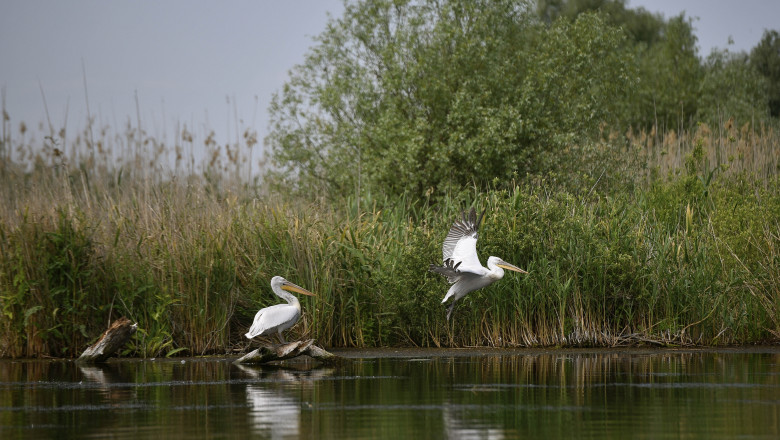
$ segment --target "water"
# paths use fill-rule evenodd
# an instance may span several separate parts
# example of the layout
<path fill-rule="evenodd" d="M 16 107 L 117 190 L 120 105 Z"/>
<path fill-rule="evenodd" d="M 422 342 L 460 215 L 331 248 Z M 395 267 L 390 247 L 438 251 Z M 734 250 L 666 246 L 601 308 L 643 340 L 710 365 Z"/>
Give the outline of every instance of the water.
<path fill-rule="evenodd" d="M 365 356 L 342 368 L 315 368 L 303 363 L 290 368 L 236 366 L 228 359 L 116 360 L 102 366 L 83 366 L 67 361 L 0 361 L 0 438 L 272 438 L 502 439 L 507 438 L 780 438 L 780 350 L 771 348 L 746 351 L 585 351 L 513 352 L 423 351 L 351 352 L 349 356 Z"/>

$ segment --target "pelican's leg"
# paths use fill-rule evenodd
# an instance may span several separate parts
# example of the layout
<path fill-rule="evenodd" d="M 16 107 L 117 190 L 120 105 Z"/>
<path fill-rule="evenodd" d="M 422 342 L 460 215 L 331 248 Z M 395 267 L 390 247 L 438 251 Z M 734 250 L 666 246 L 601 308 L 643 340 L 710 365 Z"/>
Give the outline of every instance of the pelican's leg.
<path fill-rule="evenodd" d="M 286 344 L 287 343 L 284 337 L 283 336 L 281 331 L 279 331 L 278 334 L 279 339 L 282 344 Z"/>
<path fill-rule="evenodd" d="M 453 301 L 447 310 L 447 313 L 446 318 L 448 322 L 451 314 L 453 310 L 454 309 L 455 301 Z"/>

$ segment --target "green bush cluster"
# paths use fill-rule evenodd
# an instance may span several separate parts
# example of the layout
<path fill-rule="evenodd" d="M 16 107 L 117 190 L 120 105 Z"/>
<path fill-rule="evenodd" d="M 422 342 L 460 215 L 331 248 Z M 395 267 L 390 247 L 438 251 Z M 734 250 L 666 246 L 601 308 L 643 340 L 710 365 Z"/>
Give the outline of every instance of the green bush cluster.
<path fill-rule="evenodd" d="M 769 32 L 751 54 L 718 50 L 700 60 L 692 20 L 683 14 L 666 20 L 643 9 L 628 9 L 622 0 L 538 0 L 535 5 L 521 0 L 481 1 L 466 0 L 349 2 L 342 17 L 334 18 L 270 104 L 271 126 L 266 140 L 277 168 L 268 174 L 267 184 L 333 199 L 349 194 L 384 193 L 395 196 L 440 197 L 469 185 L 487 186 L 495 179 L 505 183 L 551 173 L 593 172 L 574 167 L 591 146 L 614 134 L 621 135 L 630 129 L 685 132 L 701 121 L 716 127 L 731 119 L 739 124 L 778 120 L 769 105 L 780 77 L 777 33 Z M 621 143 L 609 142 L 613 151 Z"/>

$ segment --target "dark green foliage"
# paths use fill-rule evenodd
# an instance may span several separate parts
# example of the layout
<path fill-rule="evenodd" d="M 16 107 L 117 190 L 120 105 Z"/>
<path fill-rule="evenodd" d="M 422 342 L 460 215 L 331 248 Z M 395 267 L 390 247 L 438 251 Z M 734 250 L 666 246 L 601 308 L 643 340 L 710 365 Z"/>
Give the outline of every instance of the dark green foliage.
<path fill-rule="evenodd" d="M 629 10 L 623 0 L 538 0 L 536 13 L 550 24 L 560 20 L 572 20 L 584 13 L 592 12 L 599 13 L 606 22 L 623 30 L 634 47 L 634 57 L 638 64 L 636 93 L 630 98 L 632 102 L 626 109 L 625 116 L 633 126 L 644 128 L 656 126 L 663 130 L 679 130 L 688 128 L 693 122 L 706 122 L 715 125 L 733 117 L 741 124 L 756 117 L 764 118 L 767 106 L 765 82 L 757 75 L 758 70 L 747 65 L 747 54 L 716 50 L 704 60 L 699 60 L 692 18 L 681 15 L 666 20 L 641 8 Z M 758 47 L 751 56 L 751 66 L 757 64 L 753 58 L 768 58 L 755 56 Z M 767 46 L 772 38 L 765 37 Z"/>
<path fill-rule="evenodd" d="M 669 20 L 664 26 L 663 37 L 659 42 L 646 48 L 638 48 L 641 80 L 639 91 L 638 113 L 634 122 L 647 127 L 655 125 L 665 129 L 679 130 L 688 126 L 698 109 L 699 90 L 698 86 L 703 74 L 699 59 L 691 19 L 681 15 Z"/>
<path fill-rule="evenodd" d="M 82 214 L 73 215 L 60 208 L 55 218 L 35 221 L 25 218 L 18 229 L 4 230 L 3 237 L 2 282 L 4 286 L 0 294 L 4 325 L 7 331 L 4 338 L 6 355 L 15 356 L 25 352 L 58 356 L 72 356 L 90 341 L 105 322 L 106 313 L 110 307 L 110 291 L 102 290 L 105 268 L 92 241 L 93 232 Z"/>
<path fill-rule="evenodd" d="M 436 199 L 470 185 L 481 187 L 503 182 L 505 188 L 531 177 L 556 173 L 573 183 L 583 175 L 575 165 L 607 136 L 619 136 L 630 127 L 667 132 L 687 130 L 699 121 L 718 126 L 731 118 L 737 125 L 765 120 L 773 83 L 770 32 L 751 56 L 715 51 L 703 62 L 699 59 L 692 19 L 682 14 L 667 20 L 643 10 L 628 9 L 622 0 L 539 1 L 535 9 L 523 1 L 417 1 L 349 3 L 343 17 L 332 21 L 302 64 L 294 69 L 287 84 L 274 98 L 270 107 L 272 125 L 267 140 L 280 171 L 269 173 L 265 182 L 288 191 L 296 187 L 303 194 L 335 199 L 377 193 Z M 594 179 L 610 164 L 601 162 L 584 172 Z M 609 160 L 613 150 L 600 158 Z"/>
<path fill-rule="evenodd" d="M 712 52 L 704 62 L 704 73 L 700 83 L 699 90 L 700 98 L 696 116 L 698 121 L 708 123 L 713 126 L 718 126 L 727 120 L 738 121 L 764 120 L 769 104 L 766 79 L 755 68 L 746 53 L 732 53 L 726 50 Z"/>
<path fill-rule="evenodd" d="M 636 77 L 632 55 L 620 30 L 609 26 L 598 16 L 585 14 L 570 22 L 560 21 L 549 27 L 534 19 L 524 3 L 511 1 L 423 1 L 415 2 L 364 2 L 348 5 L 344 17 L 331 23 L 303 64 L 295 69 L 289 82 L 271 103 L 272 129 L 267 141 L 284 173 L 272 173 L 270 181 L 331 197 L 369 192 L 420 197 L 433 194 L 437 197 L 472 183 L 481 185 L 549 171 L 577 157 L 571 146 L 597 135 L 602 124 L 619 127 Z M 294 174 L 295 181 L 283 179 Z"/>
<path fill-rule="evenodd" d="M 623 28 L 626 33 L 634 43 L 652 46 L 663 39 L 663 33 L 666 22 L 660 15 L 651 13 L 640 7 L 635 9 L 627 8 L 625 0 L 537 0 L 536 5 L 537 14 L 547 23 L 551 23 L 560 18 L 573 19 L 581 14 L 589 12 L 601 14 L 610 25 Z"/>
<path fill-rule="evenodd" d="M 772 117 L 780 117 L 780 33 L 776 30 L 765 30 L 762 39 L 756 47 L 751 51 L 750 58 L 751 65 L 765 78 L 767 86 L 766 91 L 768 96 L 769 106 L 769 110 Z"/>

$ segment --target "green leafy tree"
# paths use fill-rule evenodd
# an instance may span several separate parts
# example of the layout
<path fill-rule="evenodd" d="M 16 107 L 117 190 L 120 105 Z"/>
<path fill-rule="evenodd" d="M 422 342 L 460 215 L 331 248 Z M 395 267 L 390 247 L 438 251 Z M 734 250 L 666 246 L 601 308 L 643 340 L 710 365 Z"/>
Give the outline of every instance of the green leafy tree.
<path fill-rule="evenodd" d="M 780 33 L 776 30 L 766 30 L 761 40 L 757 46 L 752 49 L 750 56 L 751 65 L 766 79 L 766 91 L 768 98 L 768 104 L 771 117 L 780 117 Z"/>
<path fill-rule="evenodd" d="M 550 23 L 562 18 L 571 20 L 586 12 L 598 12 L 608 24 L 622 28 L 634 46 L 639 65 L 637 93 L 635 105 L 631 106 L 631 119 L 634 126 L 647 127 L 657 124 L 663 129 L 686 128 L 700 117 L 710 118 L 726 107 L 741 114 L 749 111 L 744 107 L 752 105 L 754 82 L 736 85 L 736 94 L 724 96 L 719 87 L 726 87 L 738 77 L 752 79 L 749 69 L 742 69 L 736 59 L 728 60 L 726 55 L 717 55 L 703 63 L 698 55 L 692 19 L 682 14 L 667 20 L 642 8 L 627 8 L 625 0 L 537 0 L 537 14 L 544 20 Z"/>
<path fill-rule="evenodd" d="M 665 22 L 661 15 L 652 13 L 641 7 L 635 9 L 626 7 L 626 2 L 622 0 L 537 0 L 537 13 L 541 19 L 550 24 L 561 17 L 572 20 L 583 13 L 599 13 L 608 24 L 622 28 L 626 33 L 629 39 L 638 44 L 649 46 L 661 41 Z"/>
<path fill-rule="evenodd" d="M 691 19 L 682 14 L 670 19 L 664 27 L 662 40 L 652 46 L 640 50 L 640 81 L 636 123 L 647 126 L 656 124 L 663 128 L 685 128 L 697 113 L 699 96 L 699 85 L 703 75 L 703 71 L 698 55 Z"/>
<path fill-rule="evenodd" d="M 743 52 L 735 53 L 725 50 L 714 50 L 708 57 L 703 66 L 704 72 L 700 85 L 698 109 L 696 117 L 697 121 L 709 123 L 716 126 L 731 118 L 741 123 L 749 121 L 754 117 L 761 117 L 766 115 L 767 101 L 765 80 L 749 62 L 748 55 Z"/>
<path fill-rule="evenodd" d="M 409 194 L 416 196 L 439 194 L 474 183 L 480 185 L 548 171 L 570 163 L 579 141 L 598 135 L 600 125 L 616 127 L 628 122 L 624 117 L 635 76 L 633 53 L 628 49 L 623 32 L 589 13 L 548 26 L 535 17 L 529 4 L 519 1 L 420 0 L 359 2 L 347 5 L 343 18 L 332 20 L 303 64 L 293 69 L 290 80 L 274 98 L 270 107 L 272 126 L 266 141 L 272 149 L 276 171 L 268 174 L 271 182 L 328 197 L 379 191 L 392 195 Z"/>

